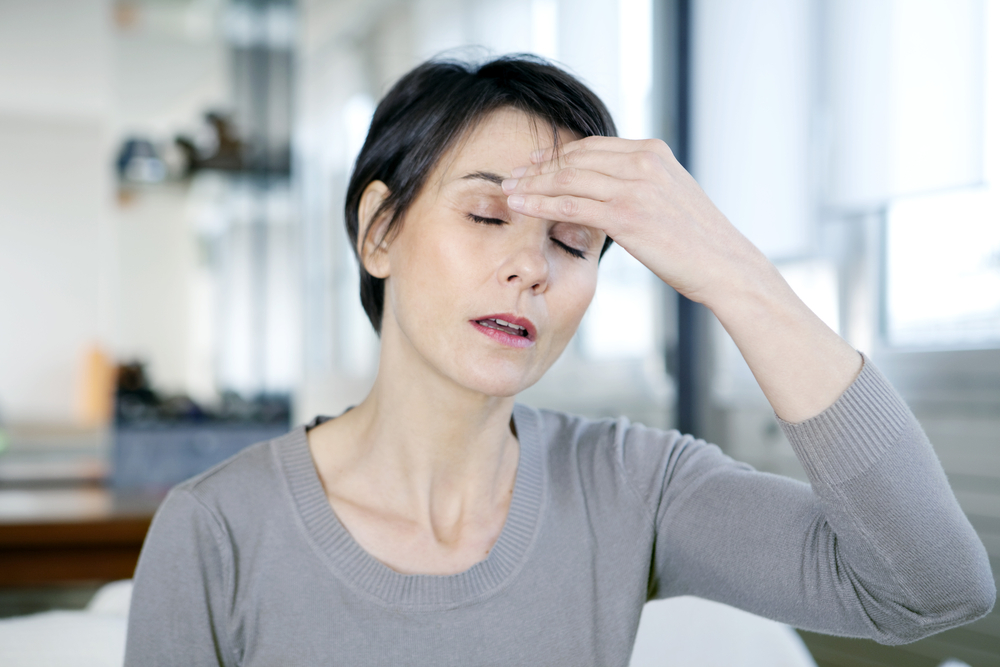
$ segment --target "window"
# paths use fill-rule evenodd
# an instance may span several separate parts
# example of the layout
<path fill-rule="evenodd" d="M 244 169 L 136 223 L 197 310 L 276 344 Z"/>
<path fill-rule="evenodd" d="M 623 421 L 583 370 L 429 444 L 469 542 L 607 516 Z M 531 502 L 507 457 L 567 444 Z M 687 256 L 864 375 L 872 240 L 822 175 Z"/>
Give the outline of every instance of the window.
<path fill-rule="evenodd" d="M 886 300 L 885 329 L 887 341 L 892 346 L 917 347 L 990 347 L 1000 345 L 1000 210 L 996 194 L 986 187 L 899 200 L 890 207 L 886 221 L 885 251 Z"/>
<path fill-rule="evenodd" d="M 984 125 L 982 147 L 984 183 L 978 186 L 893 199 L 888 205 L 884 241 L 884 304 L 883 325 L 886 342 L 890 347 L 945 349 L 959 349 L 1000 347 L 1000 121 L 1000 2 L 986 4 L 983 81 Z"/>

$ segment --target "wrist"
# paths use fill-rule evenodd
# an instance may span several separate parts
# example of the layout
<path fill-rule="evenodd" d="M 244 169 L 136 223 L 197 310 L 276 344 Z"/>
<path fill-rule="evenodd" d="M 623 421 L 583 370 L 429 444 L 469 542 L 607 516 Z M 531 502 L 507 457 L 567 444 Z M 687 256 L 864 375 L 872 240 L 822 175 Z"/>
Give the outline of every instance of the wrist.
<path fill-rule="evenodd" d="M 724 324 L 729 320 L 763 311 L 773 311 L 783 305 L 791 305 L 791 301 L 797 298 L 774 265 L 754 246 L 747 244 L 749 248 L 729 254 L 719 260 L 719 268 L 711 271 L 712 279 L 690 298 L 703 304 Z"/>
<path fill-rule="evenodd" d="M 788 422 L 798 423 L 817 415 L 829 406 L 855 378 L 861 366 L 861 355 L 817 317 L 786 283 L 776 268 L 770 265 L 770 270 L 749 273 L 724 295 L 715 296 L 706 303 L 736 344 L 777 415 Z"/>

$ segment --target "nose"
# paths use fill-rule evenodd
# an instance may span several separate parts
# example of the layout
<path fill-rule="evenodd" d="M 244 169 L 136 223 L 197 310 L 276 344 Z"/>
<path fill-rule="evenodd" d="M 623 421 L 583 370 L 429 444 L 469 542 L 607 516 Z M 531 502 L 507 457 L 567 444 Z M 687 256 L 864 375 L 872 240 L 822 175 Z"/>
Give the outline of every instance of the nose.
<path fill-rule="evenodd" d="M 543 292 L 547 287 L 549 276 L 549 263 L 545 255 L 543 245 L 534 243 L 525 243 L 509 253 L 499 268 L 497 275 L 498 280 L 503 284 L 516 286 L 522 289 L 529 289 L 534 293 Z"/>

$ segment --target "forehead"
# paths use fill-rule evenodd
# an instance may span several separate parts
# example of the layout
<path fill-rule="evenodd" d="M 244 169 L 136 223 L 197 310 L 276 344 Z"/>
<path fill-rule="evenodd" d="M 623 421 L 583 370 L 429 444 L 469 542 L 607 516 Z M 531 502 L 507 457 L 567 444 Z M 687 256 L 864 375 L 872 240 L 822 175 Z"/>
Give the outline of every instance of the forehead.
<path fill-rule="evenodd" d="M 471 130 L 442 160 L 437 171 L 442 186 L 475 172 L 491 172 L 507 177 L 513 168 L 530 164 L 529 155 L 534 150 L 551 146 L 554 139 L 550 123 L 514 109 L 504 108 L 491 113 L 478 121 Z M 574 140 L 576 136 L 564 129 L 559 129 L 560 145 Z"/>

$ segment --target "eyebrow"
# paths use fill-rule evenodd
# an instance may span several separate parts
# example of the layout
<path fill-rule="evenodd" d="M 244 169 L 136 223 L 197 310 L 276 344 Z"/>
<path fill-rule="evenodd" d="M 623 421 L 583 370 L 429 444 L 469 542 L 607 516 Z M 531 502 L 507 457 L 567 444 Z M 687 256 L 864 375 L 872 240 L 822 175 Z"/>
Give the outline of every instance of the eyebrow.
<path fill-rule="evenodd" d="M 478 171 L 476 172 L 470 173 L 462 177 L 462 180 L 482 180 L 498 185 L 502 185 L 503 177 L 497 174 L 490 172 Z"/>

